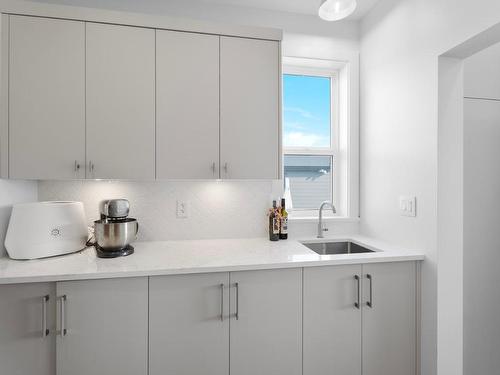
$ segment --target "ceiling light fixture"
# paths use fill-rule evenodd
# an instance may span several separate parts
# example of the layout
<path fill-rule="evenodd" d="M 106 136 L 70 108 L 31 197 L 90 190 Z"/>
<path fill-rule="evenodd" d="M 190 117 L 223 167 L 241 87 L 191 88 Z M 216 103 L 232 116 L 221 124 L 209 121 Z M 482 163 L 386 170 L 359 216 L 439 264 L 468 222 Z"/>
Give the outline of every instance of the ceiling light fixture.
<path fill-rule="evenodd" d="M 319 8 L 318 13 L 319 17 L 324 20 L 329 21 L 335 21 L 340 20 L 347 17 L 353 13 L 356 8 L 357 4 L 356 0 L 323 0 Z"/>

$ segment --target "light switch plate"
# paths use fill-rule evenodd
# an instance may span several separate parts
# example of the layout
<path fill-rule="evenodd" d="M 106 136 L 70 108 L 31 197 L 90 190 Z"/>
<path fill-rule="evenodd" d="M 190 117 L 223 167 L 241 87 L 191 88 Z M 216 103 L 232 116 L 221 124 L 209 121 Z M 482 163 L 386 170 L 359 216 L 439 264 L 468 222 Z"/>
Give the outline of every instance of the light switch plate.
<path fill-rule="evenodd" d="M 399 208 L 401 216 L 416 217 L 416 197 L 414 196 L 400 196 L 399 201 Z"/>
<path fill-rule="evenodd" d="M 188 218 L 189 216 L 189 211 L 190 205 L 189 201 L 185 201 L 177 200 L 176 213 L 176 217 L 179 218 Z"/>

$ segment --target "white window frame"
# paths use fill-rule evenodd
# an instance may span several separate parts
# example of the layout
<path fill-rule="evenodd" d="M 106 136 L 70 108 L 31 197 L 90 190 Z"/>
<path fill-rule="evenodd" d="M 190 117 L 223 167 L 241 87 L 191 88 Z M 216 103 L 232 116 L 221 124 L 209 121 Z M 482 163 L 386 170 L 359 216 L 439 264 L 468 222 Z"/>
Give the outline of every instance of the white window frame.
<path fill-rule="evenodd" d="M 335 165 L 338 156 L 339 144 L 339 110 L 339 93 L 338 76 L 339 72 L 336 70 L 322 69 L 307 67 L 285 66 L 283 70 L 283 75 L 309 76 L 314 77 L 322 77 L 330 79 L 330 145 L 329 147 L 286 147 L 283 144 L 283 156 L 287 155 L 291 156 L 295 155 L 312 156 L 329 156 L 332 160 L 331 168 L 332 180 L 331 189 L 333 204 L 337 207 L 338 201 L 336 192 L 339 186 L 339 177 L 336 172 Z M 318 209 L 302 209 L 294 208 L 290 211 L 297 212 L 301 215 L 312 215 Z M 285 107 L 282 112 L 285 112 Z"/>
<path fill-rule="evenodd" d="M 309 155 L 332 156 L 332 189 L 333 203 L 337 209 L 337 214 L 333 215 L 330 210 L 325 210 L 325 217 L 340 220 L 355 221 L 359 220 L 359 55 L 354 53 L 341 56 L 336 60 L 316 59 L 297 57 L 283 57 L 283 65 L 282 74 L 330 77 L 332 86 L 331 97 L 331 144 L 329 148 L 288 148 L 283 145 L 283 155 Z M 317 220 L 319 207 L 312 210 L 294 209 L 290 210 L 290 220 Z M 282 163 L 282 175 L 284 179 L 284 163 Z"/>

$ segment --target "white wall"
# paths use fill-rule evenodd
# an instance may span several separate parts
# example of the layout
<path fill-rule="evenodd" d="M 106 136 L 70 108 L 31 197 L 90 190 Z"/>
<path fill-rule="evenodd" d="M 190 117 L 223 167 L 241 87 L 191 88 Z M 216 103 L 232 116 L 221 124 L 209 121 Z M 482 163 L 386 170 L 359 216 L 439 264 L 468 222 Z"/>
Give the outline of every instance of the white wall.
<path fill-rule="evenodd" d="M 438 304 L 437 324 L 439 328 L 438 342 L 439 368 L 438 373 L 462 374 L 463 368 L 461 359 L 463 355 L 463 208 L 463 63 L 461 59 L 446 57 L 439 57 L 439 113 L 438 136 L 438 198 L 437 227 L 438 231 L 437 246 L 439 250 L 438 259 L 438 290 L 437 294 Z"/>
<path fill-rule="evenodd" d="M 500 100 L 500 42 L 469 57 L 464 60 L 464 71 L 463 75 L 464 83 L 464 97 L 471 98 L 487 99 Z"/>
<path fill-rule="evenodd" d="M 500 238 L 498 234 L 500 226 L 500 202 L 498 198 L 500 190 L 500 57 L 500 44 L 497 44 L 464 60 L 464 159 L 464 207 L 463 224 L 464 228 L 463 265 L 463 337 L 464 351 L 463 366 L 465 375 L 497 373 L 500 366 L 500 357 L 497 352 L 500 345 L 500 295 L 497 290 L 500 283 L 500 275 L 498 267 L 500 263 Z"/>
<path fill-rule="evenodd" d="M 437 322 L 437 269 L 438 265 L 437 222 L 438 55 L 500 21 L 500 3 L 496 0 L 480 0 L 471 2 L 464 0 L 384 0 L 362 21 L 361 38 L 361 213 L 362 220 L 361 230 L 364 234 L 379 237 L 383 240 L 426 251 L 427 259 L 422 268 L 422 317 L 421 370 L 424 375 L 437 374 L 439 352 L 445 352 L 447 348 L 437 348 L 438 327 Z M 400 217 L 398 210 L 398 198 L 400 194 L 415 194 L 417 198 L 417 218 Z M 440 368 L 439 374 L 457 375 L 444 368 Z"/>

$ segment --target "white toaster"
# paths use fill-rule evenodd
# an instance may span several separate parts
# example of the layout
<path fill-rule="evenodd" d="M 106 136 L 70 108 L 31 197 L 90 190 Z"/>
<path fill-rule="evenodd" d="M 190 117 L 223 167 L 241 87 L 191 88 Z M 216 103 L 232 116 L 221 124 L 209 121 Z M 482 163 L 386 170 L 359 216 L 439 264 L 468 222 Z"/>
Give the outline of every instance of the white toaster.
<path fill-rule="evenodd" d="M 9 256 L 14 259 L 33 259 L 42 258 L 75 252 L 85 248 L 88 237 L 88 230 L 82 202 L 59 202 L 41 202 L 17 204 L 13 206 L 5 241 L 5 246 Z"/>

